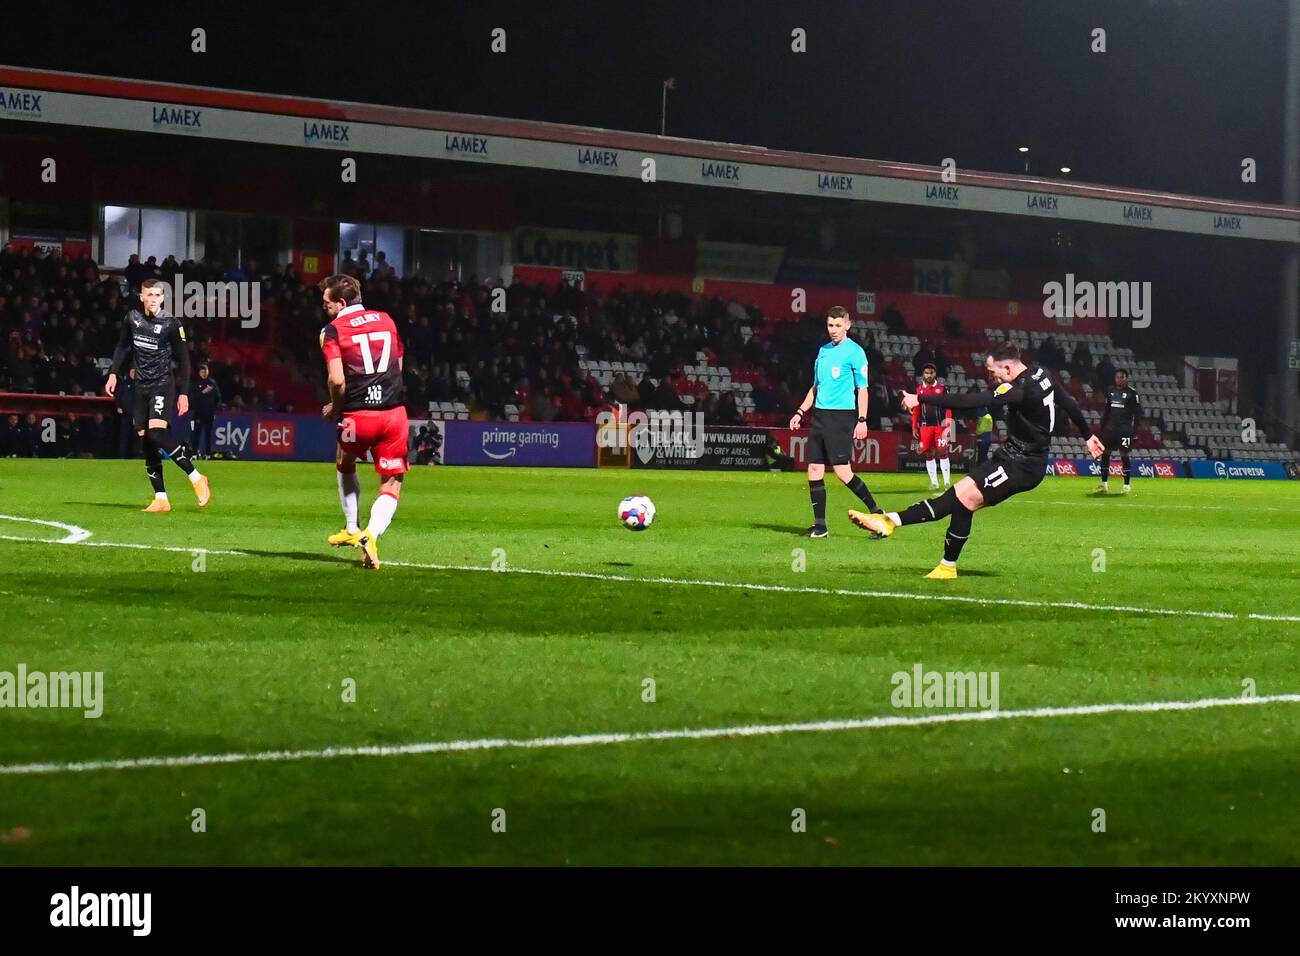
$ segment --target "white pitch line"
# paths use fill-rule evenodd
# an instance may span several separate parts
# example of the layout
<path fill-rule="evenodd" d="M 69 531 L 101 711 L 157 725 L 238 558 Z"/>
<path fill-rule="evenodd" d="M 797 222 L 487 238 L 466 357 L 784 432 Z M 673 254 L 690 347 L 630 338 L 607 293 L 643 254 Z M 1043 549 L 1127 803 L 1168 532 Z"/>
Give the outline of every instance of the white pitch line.
<path fill-rule="evenodd" d="M 1007 606 L 1063 609 L 1233 620 L 1247 617 L 1262 620 L 1300 623 L 1300 616 L 1245 614 L 1227 611 L 1208 611 L 1122 605 L 1095 604 L 1067 601 L 1044 601 L 930 593 L 921 593 L 748 583 L 699 579 L 682 579 L 663 577 L 638 577 L 590 572 L 550 569 L 505 568 L 497 570 L 487 566 L 455 565 L 393 561 L 385 561 L 384 566 L 447 571 L 505 573 L 585 579 L 618 583 L 645 583 L 768 592 L 925 601 L 955 602 L 985 606 Z"/>
<path fill-rule="evenodd" d="M 1050 601 L 929 593 L 781 585 L 664 577 L 641 577 L 559 569 L 493 568 L 489 566 L 393 561 L 385 561 L 384 566 L 426 570 L 485 573 L 503 573 L 590 580 L 614 583 L 653 584 L 793 594 L 804 594 L 881 599 L 948 602 L 982 606 L 1000 606 L 1070 610 L 1222 620 L 1255 620 L 1279 623 L 1300 623 L 1300 615 L 1275 615 L 1127 605 L 1097 604 L 1073 601 Z M 188 547 L 61 539 L 57 540 L 0 535 L 0 539 L 45 544 L 75 544 L 88 546 L 249 557 L 257 556 L 242 551 Z"/>
<path fill-rule="evenodd" d="M 1138 703 L 1119 703 L 1039 708 L 1011 711 L 965 711 L 916 717 L 882 716 L 857 719 L 638 732 L 616 732 L 520 739 L 485 738 L 390 745 L 343 746 L 313 749 L 150 757 L 78 762 L 0 765 L 0 775 L 42 775 L 153 768 L 169 768 L 267 762 L 280 762 L 353 757 L 379 757 L 515 749 L 550 749 L 675 740 L 698 740 L 737 737 L 777 736 L 796 733 L 833 732 L 983 721 L 1202 710 L 1214 708 L 1300 702 L 1300 693 L 1247 698 L 1241 697 Z"/>
<path fill-rule="evenodd" d="M 53 527 L 69 532 L 64 538 L 52 541 L 49 543 L 70 544 L 78 543 L 93 535 L 89 530 L 73 525 L 53 521 L 0 514 L 0 520 L 7 520 Z M 9 540 L 49 540 L 47 539 L 31 539 L 6 536 L 1 536 Z"/>

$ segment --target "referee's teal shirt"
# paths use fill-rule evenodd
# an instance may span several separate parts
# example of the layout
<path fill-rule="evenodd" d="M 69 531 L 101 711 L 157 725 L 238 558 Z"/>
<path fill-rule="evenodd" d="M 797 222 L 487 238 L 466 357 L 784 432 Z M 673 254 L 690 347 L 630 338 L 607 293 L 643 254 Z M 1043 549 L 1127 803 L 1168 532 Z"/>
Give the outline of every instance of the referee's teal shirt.
<path fill-rule="evenodd" d="M 857 409 L 855 389 L 868 387 L 868 359 L 862 347 L 847 337 L 836 346 L 828 342 L 819 349 L 814 366 L 814 381 L 816 385 L 815 408 L 826 409 Z"/>

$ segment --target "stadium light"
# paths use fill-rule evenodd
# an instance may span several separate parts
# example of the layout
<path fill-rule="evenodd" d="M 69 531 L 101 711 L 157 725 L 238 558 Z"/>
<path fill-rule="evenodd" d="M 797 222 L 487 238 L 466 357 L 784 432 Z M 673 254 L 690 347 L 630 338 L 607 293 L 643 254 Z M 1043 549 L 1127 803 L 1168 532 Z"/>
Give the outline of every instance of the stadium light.
<path fill-rule="evenodd" d="M 1020 146 L 1017 150 L 1024 158 L 1024 166 L 1023 170 L 1025 173 L 1029 173 L 1029 156 L 1030 148 L 1027 146 Z"/>
<path fill-rule="evenodd" d="M 661 109 L 661 136 L 665 135 L 666 125 L 666 103 L 667 93 L 669 89 L 675 89 L 675 77 L 671 77 L 664 80 L 662 86 Z"/>
<path fill-rule="evenodd" d="M 1062 166 L 1060 169 L 1060 173 L 1065 176 L 1068 176 L 1072 171 L 1071 167 L 1066 166 Z"/>

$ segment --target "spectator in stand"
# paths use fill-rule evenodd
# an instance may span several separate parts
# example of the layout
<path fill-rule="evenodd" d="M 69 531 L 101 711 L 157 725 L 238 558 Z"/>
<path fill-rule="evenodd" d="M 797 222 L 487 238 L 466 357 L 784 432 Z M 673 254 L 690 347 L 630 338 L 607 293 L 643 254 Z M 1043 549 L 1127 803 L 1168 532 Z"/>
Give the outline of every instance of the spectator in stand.
<path fill-rule="evenodd" d="M 85 458 L 114 458 L 116 435 L 112 426 L 103 412 L 96 412 L 92 417 L 80 419 L 77 423 L 76 438 L 76 455 Z"/>
<path fill-rule="evenodd" d="M 630 406 L 636 405 L 640 400 L 638 389 L 630 383 L 624 372 L 618 372 L 615 377 L 611 389 L 611 393 L 615 402 Z"/>
<path fill-rule="evenodd" d="M 941 324 L 947 339 L 952 340 L 958 340 L 962 338 L 963 332 L 961 323 L 959 319 L 950 313 L 946 313 L 941 320 Z"/>
<path fill-rule="evenodd" d="M 982 406 L 973 410 L 972 414 L 976 420 L 975 445 L 975 464 L 983 464 L 988 458 L 990 453 L 994 427 L 994 422 L 990 407 Z M 977 393 L 983 390 L 979 385 L 972 385 L 968 391 L 972 393 Z"/>
<path fill-rule="evenodd" d="M 208 460 L 212 454 L 213 427 L 215 414 L 221 404 L 221 394 L 218 384 L 211 376 L 210 366 L 205 362 L 199 366 L 199 375 L 194 385 L 191 400 L 191 424 L 193 431 L 193 445 L 197 456 Z"/>
<path fill-rule="evenodd" d="M 736 426 L 743 424 L 733 393 L 724 391 L 717 401 L 714 423 L 721 425 Z"/>
<path fill-rule="evenodd" d="M 18 423 L 18 415 L 10 414 L 0 420 L 0 458 L 13 457 L 16 453 L 15 448 Z"/>
<path fill-rule="evenodd" d="M 381 250 L 376 253 L 376 259 L 371 277 L 372 279 L 391 278 L 395 278 L 395 270 L 387 260 L 385 252 Z"/>
<path fill-rule="evenodd" d="M 1065 365 L 1065 358 L 1064 353 L 1053 336 L 1049 335 L 1041 344 L 1037 351 L 1040 362 L 1051 370 L 1059 372 Z"/>
<path fill-rule="evenodd" d="M 658 388 L 647 369 L 635 387 L 638 394 L 640 404 L 647 408 L 658 408 Z"/>
<path fill-rule="evenodd" d="M 14 449 L 17 457 L 33 458 L 37 456 L 37 426 L 35 414 L 29 412 L 18 421 L 15 431 Z"/>
<path fill-rule="evenodd" d="M 131 254 L 128 259 L 128 263 L 124 270 L 124 276 L 127 282 L 128 290 L 132 292 L 138 291 L 144 278 L 150 277 L 148 269 L 140 263 L 138 254 Z"/>
<path fill-rule="evenodd" d="M 881 319 L 891 334 L 899 335 L 907 332 L 904 317 L 897 308 L 895 303 L 890 303 L 886 308 L 882 315 Z"/>
<path fill-rule="evenodd" d="M 355 278 L 359 277 L 357 265 L 356 261 L 353 259 L 351 250 L 344 251 L 344 257 L 340 267 L 340 272 Z"/>
<path fill-rule="evenodd" d="M 1076 346 L 1071 361 L 1072 373 L 1075 378 L 1081 381 L 1090 381 L 1094 371 L 1090 349 L 1086 342 L 1079 342 Z"/>
<path fill-rule="evenodd" d="M 531 401 L 531 413 L 533 421 L 542 422 L 549 422 L 555 420 L 557 409 L 553 404 L 547 390 L 543 388 L 537 388 L 532 392 Z"/>
<path fill-rule="evenodd" d="M 1097 363 L 1093 379 L 1094 389 L 1104 391 L 1112 387 L 1114 383 L 1116 368 L 1107 355 L 1103 355 L 1102 359 Z"/>
<path fill-rule="evenodd" d="M 883 375 L 885 360 L 884 356 L 877 346 L 875 337 L 873 333 L 867 333 L 862 344 L 868 358 L 869 366 L 874 375 Z"/>
<path fill-rule="evenodd" d="M 940 346 L 934 347 L 934 356 L 933 363 L 936 367 L 937 375 L 941 378 L 946 375 L 949 364 L 947 357 Z"/>
<path fill-rule="evenodd" d="M 174 255 L 169 254 L 164 260 L 160 267 L 161 278 L 166 282 L 170 284 L 174 281 L 176 275 L 181 272 L 181 267 Z"/>
<path fill-rule="evenodd" d="M 937 365 L 935 358 L 935 353 L 928 340 L 924 340 L 920 348 L 913 358 L 914 378 L 920 378 L 923 370 L 926 365 L 933 364 Z"/>

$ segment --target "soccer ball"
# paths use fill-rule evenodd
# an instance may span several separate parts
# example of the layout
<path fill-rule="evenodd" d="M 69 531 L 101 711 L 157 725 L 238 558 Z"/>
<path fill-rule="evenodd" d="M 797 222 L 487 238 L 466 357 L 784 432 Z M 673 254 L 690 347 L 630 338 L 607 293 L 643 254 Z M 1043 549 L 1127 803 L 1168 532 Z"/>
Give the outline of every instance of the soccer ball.
<path fill-rule="evenodd" d="M 627 528 L 634 531 L 641 531 L 647 529 L 652 523 L 655 517 L 656 511 L 654 504 L 646 495 L 632 495 L 623 499 L 618 508 L 619 521 Z"/>

